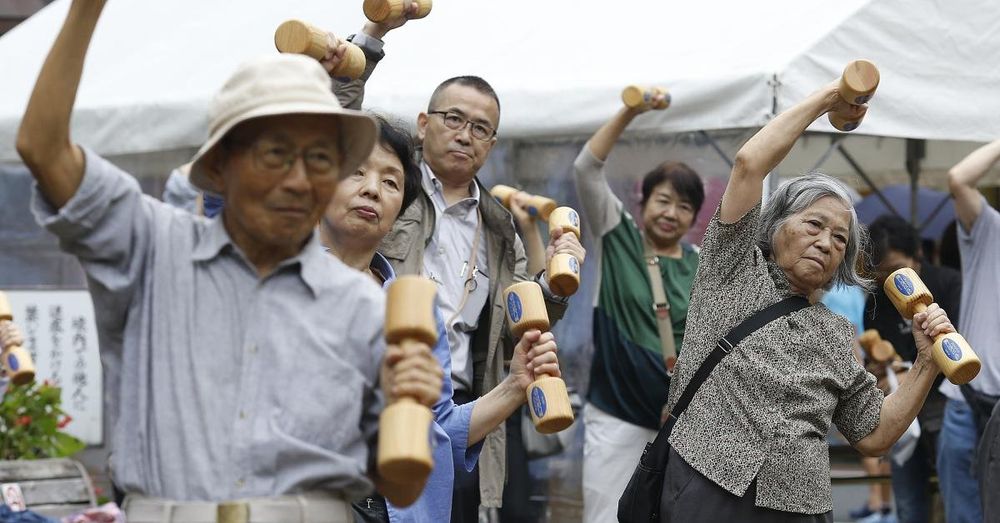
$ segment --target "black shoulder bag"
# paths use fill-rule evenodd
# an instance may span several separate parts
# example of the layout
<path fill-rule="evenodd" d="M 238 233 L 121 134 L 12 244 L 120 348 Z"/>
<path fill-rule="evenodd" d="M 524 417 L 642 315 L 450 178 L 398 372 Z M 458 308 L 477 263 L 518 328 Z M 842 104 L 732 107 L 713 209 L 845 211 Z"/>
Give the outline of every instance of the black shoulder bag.
<path fill-rule="evenodd" d="M 774 320 L 809 306 L 809 302 L 805 298 L 793 296 L 771 305 L 755 313 L 727 333 L 701 365 L 679 399 L 653 441 L 646 444 L 637 466 L 619 502 L 617 515 L 619 523 L 657 523 L 661 520 L 659 512 L 665 472 L 670 448 L 669 438 L 677 420 L 688 406 L 699 388 L 719 362 L 750 334 Z"/>

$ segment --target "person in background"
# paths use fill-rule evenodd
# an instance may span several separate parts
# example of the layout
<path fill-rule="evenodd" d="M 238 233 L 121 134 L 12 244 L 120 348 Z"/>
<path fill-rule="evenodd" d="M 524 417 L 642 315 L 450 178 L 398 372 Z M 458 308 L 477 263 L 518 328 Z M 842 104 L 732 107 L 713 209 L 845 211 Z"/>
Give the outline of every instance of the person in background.
<path fill-rule="evenodd" d="M 909 333 L 912 321 L 902 318 L 881 287 L 889 274 L 901 268 L 911 268 L 917 273 L 941 307 L 946 310 L 953 322 L 961 322 L 960 294 L 962 279 L 959 271 L 933 265 L 923 255 L 918 232 L 904 219 L 895 215 L 883 215 L 871 223 L 869 231 L 872 248 L 872 264 L 875 268 L 876 287 L 866 303 L 865 328 L 876 330 L 882 338 L 890 342 L 903 361 L 913 363 L 918 351 Z M 930 392 L 918 416 L 921 435 L 913 453 L 902 465 L 894 459 L 889 460 L 892 468 L 892 485 L 896 500 L 897 514 L 900 523 L 927 523 L 931 516 L 931 480 L 935 474 L 936 447 L 941 427 L 946 399 L 935 386 Z M 944 378 L 940 375 L 935 385 L 939 385 Z"/>
<path fill-rule="evenodd" d="M 982 505 L 986 498 L 980 490 L 974 471 L 974 457 L 979 440 L 994 407 L 1000 398 L 1000 304 L 997 298 L 1000 288 L 1000 212 L 992 208 L 976 187 L 981 180 L 1000 159 L 1000 139 L 977 149 L 949 170 L 948 181 L 959 223 L 958 236 L 963 284 L 960 298 L 962 313 L 960 331 L 980 358 L 982 367 L 977 377 L 969 383 L 960 387 L 945 380 L 939 390 L 948 398 L 938 444 L 937 470 L 948 523 L 983 522 Z"/>
<path fill-rule="evenodd" d="M 599 278 L 593 313 L 593 342 L 595 351 L 590 373 L 590 384 L 584 411 L 585 436 L 583 472 L 584 522 L 591 523 L 614 521 L 618 503 L 645 442 L 653 439 L 662 420 L 673 363 L 666 354 L 682 352 L 691 287 L 698 267 L 698 254 L 695 247 L 683 241 L 704 201 L 703 181 L 694 170 L 680 162 L 664 162 L 642 177 L 640 226 L 608 185 L 605 163 L 622 132 L 635 117 L 649 109 L 623 107 L 590 138 L 574 162 L 575 183 L 580 200 L 584 233 L 594 236 Z M 665 297 L 665 303 L 657 303 L 654 297 L 659 290 Z M 648 268 L 655 267 L 655 279 Z M 651 105 L 663 98 L 661 93 Z"/>
<path fill-rule="evenodd" d="M 857 337 L 864 329 L 865 291 L 861 287 L 855 286 L 836 285 L 823 295 L 822 302 L 833 312 L 850 321 L 854 330 L 855 352 L 860 363 L 865 364 L 865 355 L 857 343 Z M 874 482 L 868 485 L 869 492 L 867 501 L 860 507 L 851 511 L 849 515 L 854 520 L 865 523 L 889 523 L 893 521 L 891 514 L 892 488 L 890 484 Z M 864 470 L 869 476 L 881 476 L 890 474 L 890 465 L 878 457 L 861 456 L 861 463 Z M 877 377 L 879 369 L 868 368 L 874 370 Z M 888 392 L 880 386 L 884 393 Z"/>

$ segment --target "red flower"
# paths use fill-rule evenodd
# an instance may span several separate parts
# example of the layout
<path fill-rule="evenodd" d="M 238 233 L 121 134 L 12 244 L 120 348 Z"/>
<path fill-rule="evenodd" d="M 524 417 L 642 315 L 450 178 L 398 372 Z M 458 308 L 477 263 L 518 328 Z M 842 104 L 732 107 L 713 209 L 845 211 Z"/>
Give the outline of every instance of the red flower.
<path fill-rule="evenodd" d="M 16 424 L 18 426 L 25 426 L 29 425 L 32 421 L 32 420 L 31 416 L 25 415 L 17 419 Z"/>
<path fill-rule="evenodd" d="M 71 416 L 67 415 L 58 423 L 58 428 L 61 429 L 65 428 L 73 419 Z"/>

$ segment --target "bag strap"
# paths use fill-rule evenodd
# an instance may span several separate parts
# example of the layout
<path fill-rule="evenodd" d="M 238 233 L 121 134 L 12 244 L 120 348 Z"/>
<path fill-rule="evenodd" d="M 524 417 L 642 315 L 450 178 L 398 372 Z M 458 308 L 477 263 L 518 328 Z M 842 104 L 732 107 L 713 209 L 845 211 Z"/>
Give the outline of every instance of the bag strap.
<path fill-rule="evenodd" d="M 676 361 L 677 355 L 670 314 L 670 305 L 667 298 L 659 264 L 659 258 L 652 249 L 649 242 L 643 239 L 644 257 L 649 278 L 653 299 L 653 310 L 657 323 L 665 365 L 668 375 L 672 375 Z"/>
<path fill-rule="evenodd" d="M 797 296 L 793 296 L 784 299 L 755 313 L 727 333 L 727 335 L 721 338 L 712 352 L 701 365 L 685 389 L 680 398 L 669 414 L 670 418 L 664 428 L 669 425 L 671 431 L 674 422 L 686 409 L 700 387 L 720 361 L 727 355 L 747 336 L 774 320 L 802 309 L 810 305 L 807 299 Z"/>

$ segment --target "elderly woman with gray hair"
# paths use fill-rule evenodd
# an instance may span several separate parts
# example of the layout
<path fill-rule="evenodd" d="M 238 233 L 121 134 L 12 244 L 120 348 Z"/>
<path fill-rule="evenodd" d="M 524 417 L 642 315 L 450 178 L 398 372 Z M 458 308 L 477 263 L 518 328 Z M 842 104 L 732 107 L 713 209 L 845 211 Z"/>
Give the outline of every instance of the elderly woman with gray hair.
<path fill-rule="evenodd" d="M 912 370 L 896 392 L 886 398 L 852 354 L 853 327 L 818 301 L 824 291 L 835 284 L 871 286 L 855 269 L 865 250 L 866 234 L 855 213 L 846 187 L 829 176 L 813 173 L 784 182 L 761 208 L 763 179 L 787 154 L 796 140 L 814 120 L 828 112 L 848 113 L 859 119 L 867 108 L 844 103 L 833 82 L 771 121 L 745 144 L 738 153 L 724 197 L 707 230 L 693 290 L 684 345 L 670 388 L 668 405 L 673 410 L 700 367 L 714 353 L 725 355 L 697 388 L 688 408 L 674 422 L 661 502 L 662 521 L 700 522 L 705 521 L 833 521 L 828 447 L 825 438 L 833 421 L 856 449 L 869 457 L 886 453 L 915 417 L 939 370 L 931 357 L 932 335 L 955 331 L 944 311 L 935 304 L 914 317 L 912 333 L 919 351 Z M 755 313 L 791 296 L 799 296 L 800 309 L 775 318 L 731 346 L 716 350 L 720 337 Z"/>

